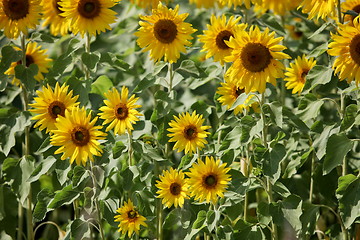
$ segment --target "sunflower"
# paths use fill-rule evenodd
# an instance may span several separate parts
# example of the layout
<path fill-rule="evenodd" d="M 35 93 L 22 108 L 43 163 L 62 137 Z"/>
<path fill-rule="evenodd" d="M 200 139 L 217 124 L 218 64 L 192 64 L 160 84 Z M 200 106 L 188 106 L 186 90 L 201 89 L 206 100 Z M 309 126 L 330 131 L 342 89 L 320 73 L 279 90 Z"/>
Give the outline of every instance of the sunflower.
<path fill-rule="evenodd" d="M 135 105 L 136 101 L 140 98 L 136 98 L 134 94 L 128 99 L 129 90 L 124 85 L 121 90 L 121 94 L 119 94 L 118 89 L 114 88 L 106 93 L 103 93 L 108 100 L 103 100 L 106 106 L 102 106 L 99 110 L 103 113 L 99 113 L 100 119 L 105 119 L 103 125 L 110 123 L 110 125 L 106 128 L 106 132 L 114 128 L 114 133 L 119 135 L 124 134 L 126 129 L 130 132 L 133 129 L 132 124 L 135 124 L 140 119 L 137 117 L 143 115 L 135 109 L 141 107 L 141 105 Z"/>
<path fill-rule="evenodd" d="M 60 146 L 60 148 L 55 151 L 55 154 L 63 153 L 60 160 L 64 160 L 69 157 L 71 165 L 75 159 L 77 165 L 83 164 L 85 167 L 88 158 L 92 161 L 94 161 L 93 156 L 100 156 L 103 151 L 100 147 L 100 143 L 98 140 L 105 139 L 106 134 L 98 130 L 102 128 L 101 126 L 94 126 L 97 120 L 97 117 L 91 121 L 91 112 L 87 115 L 84 107 L 80 108 L 78 106 L 65 111 L 65 116 L 58 115 L 55 125 L 56 129 L 52 131 L 53 135 L 51 135 L 51 144 L 55 146 Z"/>
<path fill-rule="evenodd" d="M 291 38 L 295 40 L 299 40 L 303 37 L 304 33 L 299 29 L 298 24 L 300 24 L 302 20 L 301 18 L 298 18 L 296 16 L 290 24 L 285 24 L 285 27 L 288 31 Z"/>
<path fill-rule="evenodd" d="M 278 44 L 283 39 L 282 37 L 274 38 L 275 32 L 270 33 L 267 27 L 262 34 L 257 26 L 250 28 L 249 32 L 242 31 L 240 32 L 235 32 L 235 36 L 230 38 L 230 40 L 226 42 L 229 47 L 234 48 L 230 56 L 224 58 L 228 62 L 233 62 L 231 66 L 227 71 L 225 75 L 226 81 L 234 81 L 239 88 L 244 88 L 246 93 L 258 91 L 262 94 L 265 90 L 266 86 L 266 81 L 276 86 L 276 78 L 283 77 L 283 69 L 285 69 L 284 65 L 278 60 L 290 58 L 287 54 L 280 52 L 287 47 Z"/>
<path fill-rule="evenodd" d="M 231 178 L 229 174 L 227 174 L 230 170 L 230 168 L 225 168 L 226 163 L 221 163 L 219 159 L 215 161 L 213 157 L 206 156 L 205 163 L 199 158 L 198 163 L 194 163 L 188 171 L 191 171 L 185 174 L 189 177 L 188 182 L 190 188 L 191 196 L 194 196 L 194 199 L 200 202 L 204 201 L 209 202 L 216 203 L 219 196 L 220 198 L 224 197 L 224 192 L 225 192 Z"/>
<path fill-rule="evenodd" d="M 304 13 L 308 13 L 308 19 L 311 19 L 316 18 L 317 21 L 320 18 L 326 21 L 327 17 L 333 18 L 336 17 L 336 12 L 338 1 L 336 0 L 320 0 L 322 1 L 316 0 L 303 0 L 303 1 L 299 6 L 298 8 L 302 8 L 302 12 Z"/>
<path fill-rule="evenodd" d="M 255 4 L 255 9 L 254 7 L 255 12 L 257 12 L 261 14 L 263 14 L 270 10 L 275 14 L 283 16 L 290 12 L 290 11 L 295 9 L 300 3 L 303 0 L 263 0 L 259 3 Z"/>
<path fill-rule="evenodd" d="M 178 15 L 179 9 L 179 4 L 173 9 L 169 9 L 165 6 L 159 3 L 156 9 L 151 10 L 153 15 L 149 16 L 139 16 L 143 21 L 138 22 L 141 26 L 135 34 L 138 38 L 136 43 L 145 51 L 150 51 L 150 56 L 155 62 L 160 60 L 163 56 L 165 61 L 172 63 L 177 61 L 180 56 L 180 52 L 186 52 L 185 46 L 191 45 L 190 39 L 192 39 L 191 34 L 196 31 L 191 24 L 184 22 L 189 14 L 185 13 Z"/>
<path fill-rule="evenodd" d="M 196 110 L 190 115 L 188 112 L 179 114 L 179 117 L 175 116 L 174 117 L 175 120 L 172 120 L 169 124 L 170 128 L 166 129 L 171 133 L 166 136 L 171 137 L 170 142 L 176 142 L 173 149 L 178 149 L 178 153 L 179 152 L 185 149 L 185 153 L 186 155 L 189 151 L 191 155 L 194 151 L 195 153 L 198 148 L 200 149 L 204 147 L 207 142 L 205 139 L 210 133 L 206 131 L 211 126 L 202 126 L 204 120 L 202 115 L 196 114 Z"/>
<path fill-rule="evenodd" d="M 304 86 L 306 81 L 306 77 L 308 73 L 316 64 L 316 60 L 314 60 L 314 58 L 307 59 L 304 54 L 301 58 L 300 56 L 296 58 L 294 63 L 290 63 L 290 67 L 285 69 L 287 70 L 286 71 L 284 81 L 286 81 L 285 85 L 287 89 L 293 89 L 292 92 L 293 94 L 302 92 Z"/>
<path fill-rule="evenodd" d="M 135 234 L 139 234 L 140 226 L 141 225 L 142 225 L 147 228 L 147 224 L 145 223 L 146 219 L 144 216 L 140 215 L 134 206 L 131 200 L 129 199 L 127 203 L 125 201 L 123 207 L 117 209 L 117 213 L 120 213 L 117 215 L 115 215 L 115 222 L 120 222 L 118 226 L 119 228 L 119 232 L 121 231 L 123 235 L 127 232 L 128 232 L 129 239 L 135 230 Z"/>
<path fill-rule="evenodd" d="M 341 3 L 341 8 L 343 13 L 351 10 L 359 14 L 360 12 L 360 0 L 346 0 L 346 1 Z M 352 15 L 346 14 L 344 18 L 344 22 L 348 22 L 349 24 L 353 24 L 353 20 L 357 17 Z"/>
<path fill-rule="evenodd" d="M 32 118 L 32 120 L 38 120 L 34 127 L 39 127 L 40 131 L 46 128 L 46 133 L 56 129 L 55 124 L 56 120 L 58 116 L 65 116 L 65 111 L 79 105 L 79 102 L 76 102 L 79 96 L 77 95 L 73 97 L 73 91 L 68 92 L 69 85 L 64 84 L 60 87 L 59 83 L 56 84 L 54 92 L 50 86 L 44 87 L 42 91 L 36 90 L 38 97 L 34 97 L 35 103 L 29 105 L 35 109 L 30 109 L 30 111 L 37 114 L 37 115 Z"/>
<path fill-rule="evenodd" d="M 111 30 L 110 24 L 115 22 L 116 18 L 116 12 L 110 9 L 112 7 L 117 3 L 112 0 L 62 0 L 57 3 L 61 6 L 59 10 L 64 11 L 60 15 L 66 18 L 70 23 L 70 29 L 75 35 L 80 32 L 82 38 L 86 32 L 92 36 L 97 36 L 95 35 L 106 31 L 106 29 Z"/>
<path fill-rule="evenodd" d="M 145 8 L 151 9 L 156 8 L 158 6 L 159 0 L 130 0 L 130 2 L 140 7 L 140 8 L 144 8 L 147 9 Z M 168 1 L 164 0 L 166 1 L 162 0 L 164 1 L 160 1 L 163 2 L 167 3 Z"/>
<path fill-rule="evenodd" d="M 39 23 L 39 19 L 41 18 L 40 14 L 42 10 L 40 4 L 40 0 L 0 0 L 0 28 L 4 30 L 5 37 L 17 39 L 21 32 L 26 36 L 28 32 L 28 28 L 35 29 Z"/>
<path fill-rule="evenodd" d="M 334 73 L 337 74 L 340 80 L 344 80 L 346 79 L 348 83 L 355 79 L 357 86 L 360 82 L 360 51 L 359 53 L 360 45 L 360 29 L 359 16 L 353 22 L 354 26 L 348 25 L 340 25 L 338 31 L 339 35 L 333 33 L 331 37 L 333 41 L 328 46 L 328 54 L 332 56 L 337 56 L 333 64 Z"/>
<path fill-rule="evenodd" d="M 47 73 L 53 59 L 47 58 L 49 56 L 46 54 L 46 50 L 42 50 L 40 45 L 39 47 L 36 42 L 31 42 L 27 45 L 26 50 L 26 66 L 28 67 L 32 64 L 36 64 L 38 67 L 38 73 L 33 77 L 38 81 L 40 81 L 44 79 L 43 73 Z M 13 76 L 15 76 L 15 67 L 20 64 L 22 64 L 21 60 L 17 61 L 19 62 L 14 62 L 12 63 L 7 71 L 5 71 L 5 74 Z M 12 83 L 16 85 L 20 85 L 20 80 L 14 77 L 12 81 Z M 17 47 L 14 47 L 15 50 L 21 51 L 21 49 Z"/>
<path fill-rule="evenodd" d="M 262 1 L 260 0 L 219 0 L 220 4 L 222 5 L 226 5 L 230 8 L 232 6 L 234 6 L 234 10 L 237 6 L 240 6 L 244 4 L 247 9 L 250 9 L 251 5 L 251 3 L 259 3 Z"/>
<path fill-rule="evenodd" d="M 192 4 L 196 4 L 197 9 L 198 8 L 203 8 L 201 7 L 208 8 L 213 8 L 218 1 L 216 0 L 189 0 L 189 3 Z"/>
<path fill-rule="evenodd" d="M 242 87 L 242 89 L 236 86 L 236 84 L 230 81 L 231 82 L 223 82 L 221 83 L 221 87 L 218 87 L 217 93 L 222 96 L 217 99 L 222 105 L 226 105 L 228 110 L 229 109 L 230 109 L 237 99 L 243 92 L 244 94 L 244 90 Z M 234 114 L 236 115 L 243 112 L 244 108 L 245 109 L 249 112 L 249 107 L 253 107 L 254 111 L 258 112 L 258 104 L 257 102 L 251 103 L 250 102 L 253 98 L 254 97 L 250 95 L 245 101 L 245 103 L 243 104 L 238 105 L 234 110 Z"/>
<path fill-rule="evenodd" d="M 185 175 L 181 170 L 177 171 L 170 167 L 170 171 L 163 171 L 162 176 L 159 177 L 161 181 L 157 181 L 156 187 L 160 190 L 156 192 L 158 193 L 158 198 L 162 198 L 162 203 L 166 205 L 169 209 L 173 205 L 176 207 L 182 207 L 184 203 L 184 199 L 188 198 L 188 185 L 185 179 Z"/>
<path fill-rule="evenodd" d="M 232 50 L 224 41 L 229 40 L 231 36 L 233 37 L 235 31 L 241 31 L 245 29 L 247 25 L 245 24 L 237 24 L 242 17 L 234 18 L 234 16 L 231 16 L 227 23 L 225 14 L 217 18 L 212 14 L 210 21 L 211 25 L 207 24 L 208 30 L 203 31 L 204 35 L 199 35 L 199 41 L 204 43 L 203 50 L 202 48 L 201 52 L 207 52 L 205 57 L 208 58 L 214 56 L 214 61 L 220 61 L 221 65 L 225 64 L 224 63 L 224 57 L 229 56 Z"/>
<path fill-rule="evenodd" d="M 55 36 L 59 35 L 63 36 L 68 34 L 69 30 L 69 21 L 64 17 L 60 15 L 64 12 L 60 9 L 59 1 L 60 2 L 62 1 L 60 0 L 42 0 L 42 4 L 44 11 L 44 13 L 43 11 L 45 22 L 44 20 L 43 26 L 51 25 L 50 26 L 50 33 Z"/>

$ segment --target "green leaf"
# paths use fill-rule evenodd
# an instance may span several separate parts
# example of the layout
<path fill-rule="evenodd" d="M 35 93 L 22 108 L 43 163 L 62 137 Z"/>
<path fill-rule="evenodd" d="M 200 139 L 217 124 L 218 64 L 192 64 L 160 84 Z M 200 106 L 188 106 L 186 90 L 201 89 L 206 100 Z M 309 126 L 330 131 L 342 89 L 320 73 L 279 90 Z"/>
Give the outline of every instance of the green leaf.
<path fill-rule="evenodd" d="M 327 143 L 326 148 L 326 153 L 323 168 L 324 175 L 328 174 L 330 172 L 336 167 L 342 164 L 343 160 L 346 156 L 348 152 L 352 149 L 353 145 L 353 142 L 346 137 L 345 135 L 341 134 L 335 134 L 330 136 Z"/>
<path fill-rule="evenodd" d="M 319 85 L 323 85 L 328 83 L 331 81 L 333 74 L 333 69 L 330 67 L 323 66 L 321 65 L 317 65 L 312 68 L 306 76 L 306 82 L 310 84 L 311 84 L 309 90 L 311 90 L 315 88 L 315 87 Z"/>
<path fill-rule="evenodd" d="M 76 239 L 80 240 L 85 238 L 86 239 L 90 238 L 91 230 L 90 232 L 89 223 L 86 221 L 84 221 L 80 219 L 75 219 L 71 224 L 71 236 L 75 239 Z"/>
<path fill-rule="evenodd" d="M 179 221 L 180 221 L 179 217 L 181 213 L 177 207 L 167 214 L 167 215 L 163 224 L 163 228 L 166 229 L 173 229 L 174 226 L 178 225 Z"/>
<path fill-rule="evenodd" d="M 354 222 L 360 215 L 360 178 L 355 176 L 351 174 L 349 174 L 339 178 L 338 183 L 338 188 L 336 191 L 336 196 L 339 200 L 339 204 L 340 214 L 344 222 L 346 229 L 350 228 Z"/>
<path fill-rule="evenodd" d="M 267 225 L 269 224 L 271 220 L 271 216 L 269 212 L 269 204 L 264 202 L 260 202 L 258 205 L 256 210 L 257 216 L 259 223 L 261 223 L 265 225 Z"/>
<path fill-rule="evenodd" d="M 25 86 L 28 90 L 33 90 L 35 86 L 36 82 L 36 81 L 34 78 L 34 76 L 38 74 L 38 66 L 35 64 L 30 64 L 29 68 L 21 64 L 20 64 L 15 67 L 15 77 L 21 81 Z"/>
<path fill-rule="evenodd" d="M 234 235 L 234 239 L 238 239 L 255 240 L 266 240 L 266 237 L 262 230 L 260 226 L 255 225 L 253 226 L 247 227 L 247 228 Z"/>
<path fill-rule="evenodd" d="M 272 14 L 267 13 L 262 15 L 260 20 L 256 20 L 260 23 L 260 25 L 264 24 L 272 30 L 276 32 L 278 34 L 285 37 L 286 33 L 283 27 L 279 24 L 279 20 Z"/>
<path fill-rule="evenodd" d="M 138 85 L 134 88 L 133 92 L 143 92 L 141 91 L 145 90 L 154 85 L 155 81 L 155 78 L 151 78 L 149 79 L 145 78 L 141 80 Z"/>
<path fill-rule="evenodd" d="M 340 131 L 344 131 L 350 128 L 354 125 L 355 121 L 356 118 L 358 114 L 357 113 L 357 105 L 355 104 L 351 104 L 346 107 L 343 119 L 341 123 Z"/>
<path fill-rule="evenodd" d="M 80 193 L 78 190 L 74 189 L 73 188 L 72 183 L 61 190 L 56 192 L 54 198 L 50 203 L 48 207 L 48 208 L 53 209 L 57 208 L 65 204 L 69 204 L 73 202 L 75 199 L 79 197 Z"/>
<path fill-rule="evenodd" d="M 306 108 L 299 111 L 298 114 L 301 118 L 304 121 L 308 121 L 308 120 L 316 118 L 319 114 L 320 109 L 324 102 L 323 100 L 317 100 L 309 102 Z"/>
<path fill-rule="evenodd" d="M 180 67 L 175 70 L 182 73 L 182 71 L 196 76 L 199 76 L 199 72 L 195 64 L 192 60 L 185 60 L 181 62 Z"/>
<path fill-rule="evenodd" d="M 217 224 L 220 219 L 220 212 L 218 211 L 209 210 L 206 215 L 206 224 L 210 232 L 214 230 L 216 228 Z"/>
<path fill-rule="evenodd" d="M 36 168 L 32 173 L 30 177 L 27 181 L 31 183 L 36 181 L 44 174 L 48 172 L 51 167 L 55 164 L 56 160 L 57 159 L 52 156 L 48 156 L 48 157 L 41 162 L 40 162 Z"/>
<path fill-rule="evenodd" d="M 100 95 L 104 97 L 104 93 L 107 93 L 109 89 L 113 87 L 113 84 L 111 80 L 105 75 L 101 75 L 92 83 L 91 88 L 91 93 L 99 94 Z"/>
<path fill-rule="evenodd" d="M 198 212 L 197 217 L 192 226 L 193 229 L 197 229 L 201 228 L 200 229 L 204 227 L 205 225 L 205 223 L 207 215 L 206 211 L 202 210 Z"/>
<path fill-rule="evenodd" d="M 120 157 L 124 149 L 125 151 L 126 147 L 122 141 L 118 141 L 114 144 L 116 145 L 112 148 L 113 156 L 114 160 L 115 159 Z"/>
<path fill-rule="evenodd" d="M 309 130 L 308 126 L 296 115 L 288 108 L 283 107 L 283 115 L 287 117 L 288 118 L 286 122 L 296 127 L 296 129 L 297 129 L 303 132 L 308 132 Z"/>
<path fill-rule="evenodd" d="M 98 54 L 94 53 L 92 53 L 84 52 L 81 57 L 82 60 L 86 67 L 91 70 L 94 70 L 96 66 L 100 59 L 100 56 Z"/>
<path fill-rule="evenodd" d="M 48 211 L 47 206 L 48 204 L 52 199 L 54 195 L 52 191 L 46 188 L 44 188 L 39 192 L 37 196 L 37 201 L 34 210 L 33 215 L 35 222 L 42 221 L 45 217 L 45 216 Z"/>
<path fill-rule="evenodd" d="M 275 144 L 275 146 L 271 149 L 270 150 L 269 154 L 265 154 L 265 160 L 263 166 L 263 170 L 265 175 L 269 177 L 270 177 L 272 183 L 274 183 L 278 180 L 280 176 L 281 170 L 280 164 L 286 155 L 286 151 L 285 147 L 281 144 Z"/>
<path fill-rule="evenodd" d="M 86 169 L 82 166 L 75 166 L 73 170 L 73 174 L 72 179 L 73 187 L 77 187 L 84 182 L 86 182 L 86 180 L 89 180 L 89 176 L 88 174 L 84 174 L 86 173 Z"/>
<path fill-rule="evenodd" d="M 303 213 L 300 218 L 300 219 L 302 223 L 302 233 L 304 239 L 306 235 L 311 235 L 314 233 L 317 221 L 320 215 L 320 208 L 319 206 L 304 202 L 303 205 Z"/>

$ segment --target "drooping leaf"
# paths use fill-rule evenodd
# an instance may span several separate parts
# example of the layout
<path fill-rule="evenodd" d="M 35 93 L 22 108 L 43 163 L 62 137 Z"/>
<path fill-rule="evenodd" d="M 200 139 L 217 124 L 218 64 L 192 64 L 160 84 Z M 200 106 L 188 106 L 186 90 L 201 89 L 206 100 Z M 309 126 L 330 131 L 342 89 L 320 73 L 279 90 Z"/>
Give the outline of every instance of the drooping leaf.
<path fill-rule="evenodd" d="M 108 91 L 113 85 L 112 81 L 105 75 L 101 75 L 92 83 L 91 88 L 91 93 L 99 94 L 100 95 L 104 97 L 104 93 L 107 93 Z"/>
<path fill-rule="evenodd" d="M 73 202 L 76 198 L 78 198 L 80 194 L 79 190 L 73 188 L 72 184 L 71 184 L 56 192 L 54 198 L 49 204 L 48 208 L 53 209 L 57 208 L 65 204 L 69 204 Z"/>

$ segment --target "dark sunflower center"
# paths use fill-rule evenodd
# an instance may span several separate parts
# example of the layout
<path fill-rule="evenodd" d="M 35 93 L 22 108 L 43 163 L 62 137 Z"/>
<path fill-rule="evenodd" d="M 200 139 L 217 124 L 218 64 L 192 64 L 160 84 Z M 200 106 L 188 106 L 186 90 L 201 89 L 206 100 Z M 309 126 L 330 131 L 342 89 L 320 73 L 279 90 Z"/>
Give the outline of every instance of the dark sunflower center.
<path fill-rule="evenodd" d="M 129 211 L 127 214 L 129 219 L 133 219 L 137 217 L 137 212 L 133 210 Z"/>
<path fill-rule="evenodd" d="M 181 192 L 181 185 L 177 183 L 172 183 L 170 186 L 170 190 L 171 194 L 176 196 L 180 194 Z"/>
<path fill-rule="evenodd" d="M 177 27 L 175 23 L 171 20 L 165 19 L 161 19 L 156 22 L 154 26 L 154 34 L 157 40 L 161 41 L 160 42 L 168 44 L 173 42 L 177 35 Z"/>
<path fill-rule="evenodd" d="M 355 12 L 359 14 L 360 12 L 360 5 L 356 5 L 358 6 L 355 6 L 352 10 Z M 357 17 L 355 16 L 351 16 L 352 21 Z"/>
<path fill-rule="evenodd" d="M 222 49 L 226 49 L 231 48 L 225 43 L 225 39 L 227 42 L 233 34 L 229 31 L 228 30 L 224 30 L 222 31 L 217 35 L 216 40 L 216 44 L 218 48 Z"/>
<path fill-rule="evenodd" d="M 60 9 L 61 5 L 60 7 L 59 2 L 62 0 L 53 0 L 53 5 L 56 10 L 58 14 L 59 15 L 57 16 L 64 17 L 60 15 L 59 14 L 62 13 L 64 12 Z"/>
<path fill-rule="evenodd" d="M 23 18 L 26 17 L 29 12 L 29 0 L 3 0 L 3 9 L 8 18 L 9 18 L 12 20 L 18 20 Z"/>
<path fill-rule="evenodd" d="M 90 140 L 90 135 L 88 129 L 84 128 L 85 127 L 78 126 L 73 129 L 71 135 L 72 140 L 76 145 L 81 146 L 87 145 Z"/>
<path fill-rule="evenodd" d="M 301 76 L 300 81 L 303 83 L 305 83 L 305 79 L 309 71 L 309 69 L 304 69 L 302 73 L 301 72 Z"/>
<path fill-rule="evenodd" d="M 356 64 L 360 65 L 360 34 L 358 35 L 357 35 L 351 40 L 350 45 L 350 53 L 351 57 L 354 61 Z"/>
<path fill-rule="evenodd" d="M 34 60 L 32 56 L 30 55 L 26 55 L 26 67 L 28 67 L 35 62 L 34 61 Z M 22 63 L 22 60 L 20 60 L 16 63 L 19 65 L 23 64 Z"/>
<path fill-rule="evenodd" d="M 99 16 L 101 8 L 101 4 L 99 0 L 80 0 L 79 4 L 78 5 L 78 11 L 81 16 L 90 19 L 92 19 L 98 16 Z"/>
<path fill-rule="evenodd" d="M 259 43 L 247 43 L 243 48 L 242 52 L 240 58 L 241 56 L 242 63 L 245 68 L 246 69 L 251 72 L 259 72 L 264 71 L 271 62 L 272 57 L 268 48 Z"/>
<path fill-rule="evenodd" d="M 241 94 L 245 92 L 243 87 L 242 89 L 241 89 L 237 87 L 235 87 L 235 94 L 236 98 L 240 96 Z"/>
<path fill-rule="evenodd" d="M 195 126 L 191 125 L 189 126 L 187 126 L 184 130 L 184 135 L 186 139 L 191 140 L 197 137 L 197 130 Z"/>
<path fill-rule="evenodd" d="M 128 107 L 124 104 L 120 103 L 122 104 L 117 105 L 115 108 L 115 114 L 116 118 L 122 120 L 122 119 L 126 119 L 128 116 Z"/>
<path fill-rule="evenodd" d="M 214 188 L 216 186 L 217 182 L 218 182 L 217 177 L 216 175 L 210 174 L 211 175 L 207 175 L 205 178 L 204 176 L 203 183 L 206 188 Z"/>
<path fill-rule="evenodd" d="M 66 109 L 65 105 L 61 102 L 57 101 L 55 101 L 51 103 L 48 108 L 48 112 L 53 119 L 55 119 L 59 116 L 58 115 L 64 116 L 65 114 L 65 109 Z"/>

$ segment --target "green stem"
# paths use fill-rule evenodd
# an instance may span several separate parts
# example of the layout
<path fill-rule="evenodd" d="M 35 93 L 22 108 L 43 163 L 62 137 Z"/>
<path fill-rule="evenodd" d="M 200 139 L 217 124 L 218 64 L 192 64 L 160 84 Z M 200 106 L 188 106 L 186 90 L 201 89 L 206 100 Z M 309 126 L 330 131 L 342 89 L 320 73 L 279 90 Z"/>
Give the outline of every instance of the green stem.
<path fill-rule="evenodd" d="M 27 199 L 27 215 L 26 213 L 27 219 L 27 236 L 28 240 L 30 240 L 34 239 L 33 231 L 32 212 L 32 196 L 31 183 L 29 193 Z M 26 125 L 24 134 L 25 134 L 24 148 L 24 152 L 25 156 L 30 155 L 30 127 Z M 21 35 L 21 40 L 22 60 L 22 64 L 25 68 L 26 66 L 26 39 L 25 35 Z M 26 86 L 21 83 L 20 87 L 21 86 L 23 94 L 23 108 L 25 112 L 28 111 L 28 102 L 29 104 L 28 96 L 28 92 L 26 88 Z"/>
<path fill-rule="evenodd" d="M 99 200 L 96 191 L 97 193 L 97 185 L 95 180 L 95 176 L 93 168 L 93 164 L 91 160 L 90 162 L 90 175 L 92 180 L 93 186 L 93 190 L 94 188 L 95 192 L 94 194 L 96 195 L 94 200 L 95 202 L 95 204 L 97 215 L 99 227 L 99 229 L 98 229 L 101 235 L 102 240 L 105 240 L 105 237 L 102 224 L 102 217 L 99 204 Z"/>
<path fill-rule="evenodd" d="M 174 74 L 173 67 L 172 63 L 169 62 L 168 64 L 169 80 L 169 90 L 168 88 L 169 93 L 171 93 L 173 85 L 173 80 Z"/>
<path fill-rule="evenodd" d="M 73 203 L 74 211 L 75 219 L 78 219 L 80 217 L 79 208 L 79 200 L 77 199 L 75 199 Z"/>
<path fill-rule="evenodd" d="M 91 37 L 89 33 L 87 31 L 86 35 L 85 50 L 86 53 L 90 53 L 90 47 Z M 89 80 L 90 78 L 90 69 L 87 67 L 85 67 L 85 80 Z"/>
<path fill-rule="evenodd" d="M 261 100 L 260 104 L 261 110 L 261 118 L 263 122 L 263 132 L 262 130 L 263 143 L 266 148 L 268 147 L 267 140 L 267 128 L 265 114 L 263 111 L 263 107 L 265 100 L 265 96 L 263 92 L 261 95 Z"/>
<path fill-rule="evenodd" d="M 340 23 L 343 24 L 343 21 L 341 9 L 341 0 L 338 0 L 337 6 L 338 14 L 338 18 Z"/>
<path fill-rule="evenodd" d="M 130 131 L 128 129 L 128 142 L 129 146 L 128 150 L 129 160 L 129 166 L 131 166 L 135 165 L 135 163 L 133 157 L 132 139 L 132 135 Z"/>
<path fill-rule="evenodd" d="M 313 201 L 313 196 L 314 182 L 314 178 L 313 174 L 314 176 L 315 164 L 315 155 L 314 151 L 310 154 L 312 154 L 311 159 L 311 168 L 310 179 L 310 183 L 309 200 L 311 204 Z"/>
<path fill-rule="evenodd" d="M 157 199 L 157 223 L 158 221 L 157 228 L 157 240 L 163 240 L 163 206 L 161 202 L 161 199 Z"/>
<path fill-rule="evenodd" d="M 348 240 L 349 238 L 348 233 L 344 224 L 342 220 L 340 215 L 333 209 L 330 207 L 326 205 L 320 205 L 318 206 L 323 207 L 329 209 L 337 218 L 340 224 L 343 236 L 343 240 Z"/>
<path fill-rule="evenodd" d="M 23 229 L 23 208 L 21 203 L 18 203 L 18 227 L 17 236 L 17 240 L 21 240 L 22 239 Z"/>

